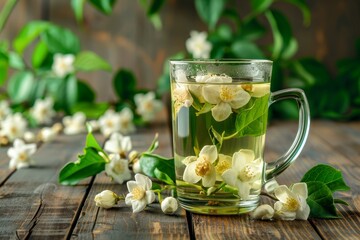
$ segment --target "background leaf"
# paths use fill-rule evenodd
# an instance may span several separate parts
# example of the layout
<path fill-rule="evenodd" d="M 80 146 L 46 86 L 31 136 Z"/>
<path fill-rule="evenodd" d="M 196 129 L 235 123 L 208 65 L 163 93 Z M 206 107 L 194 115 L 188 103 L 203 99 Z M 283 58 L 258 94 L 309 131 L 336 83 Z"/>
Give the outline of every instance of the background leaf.
<path fill-rule="evenodd" d="M 44 62 L 47 56 L 49 51 L 47 46 L 43 41 L 39 41 L 35 47 L 33 51 L 32 58 L 32 66 L 35 68 L 39 68 Z"/>
<path fill-rule="evenodd" d="M 113 8 L 116 2 L 116 0 L 89 0 L 90 3 L 103 13 L 107 15 L 111 14 L 113 10 Z"/>
<path fill-rule="evenodd" d="M 8 88 L 8 93 L 13 103 L 20 103 L 25 101 L 29 101 L 33 90 L 33 87 L 35 83 L 35 81 L 34 77 L 32 73 L 27 71 L 22 71 L 15 74 L 9 79 Z"/>
<path fill-rule="evenodd" d="M 53 25 L 51 28 L 47 28 L 41 35 L 42 39 L 47 46 L 50 52 L 56 54 L 54 53 L 71 54 L 76 54 L 79 52 L 80 48 L 80 44 L 79 40 L 76 35 L 69 30 L 64 28 Z"/>
<path fill-rule="evenodd" d="M 87 0 L 71 0 L 71 6 L 75 15 L 77 22 L 79 23 L 83 21 L 83 13 L 84 5 L 86 1 Z"/>
<path fill-rule="evenodd" d="M 208 24 L 210 29 L 213 29 L 218 21 L 223 11 L 224 11 L 226 0 L 218 0 L 214 1 L 210 0 L 195 0 L 195 6 L 198 13 L 198 14 L 203 21 Z"/>
<path fill-rule="evenodd" d="M 82 71 L 93 71 L 100 70 L 111 71 L 111 65 L 105 60 L 93 52 L 88 51 L 84 51 L 76 55 L 76 58 L 74 64 L 75 69 Z"/>
<path fill-rule="evenodd" d="M 113 80 L 113 85 L 115 92 L 119 98 L 123 101 L 129 100 L 132 101 L 136 91 L 136 81 L 135 77 L 131 71 L 126 69 L 120 69 L 115 76 Z"/>

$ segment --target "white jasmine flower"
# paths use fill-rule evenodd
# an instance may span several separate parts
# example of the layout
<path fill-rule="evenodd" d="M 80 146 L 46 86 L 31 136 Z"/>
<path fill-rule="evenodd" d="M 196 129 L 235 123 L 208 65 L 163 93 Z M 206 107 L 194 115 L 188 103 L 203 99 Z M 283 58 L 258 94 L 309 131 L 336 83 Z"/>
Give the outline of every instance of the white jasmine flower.
<path fill-rule="evenodd" d="M 113 110 L 111 109 L 110 109 L 106 111 L 103 116 L 102 115 L 99 119 L 100 130 L 103 135 L 107 137 L 111 135 L 111 133 L 120 131 L 120 124 L 121 126 L 120 119 L 120 115 Z"/>
<path fill-rule="evenodd" d="M 137 108 L 136 107 L 136 112 L 142 117 L 144 121 L 148 122 L 154 120 L 157 114 L 163 109 L 163 105 L 161 101 L 157 99 L 156 100 L 155 93 L 153 92 L 149 92 L 145 94 L 140 93 L 135 95 L 134 98 L 135 103 Z"/>
<path fill-rule="evenodd" d="M 200 152 L 198 158 L 191 156 L 184 159 L 183 163 L 188 163 L 184 171 L 183 177 L 184 181 L 191 183 L 196 183 L 202 180 L 202 185 L 205 187 L 211 187 L 215 185 L 216 179 L 216 171 L 213 163 L 217 160 L 218 156 L 217 150 L 215 145 L 205 145 Z"/>
<path fill-rule="evenodd" d="M 166 197 L 161 203 L 161 207 L 162 211 L 166 214 L 173 214 L 177 211 L 178 207 L 178 204 L 177 199 L 176 199 L 173 197 Z"/>
<path fill-rule="evenodd" d="M 126 195 L 125 202 L 128 205 L 132 205 L 133 211 L 135 213 L 142 211 L 146 206 L 148 204 L 152 203 L 155 199 L 155 195 L 153 191 L 151 189 L 152 185 L 152 181 L 147 177 L 139 173 L 135 175 L 135 180 L 137 181 L 129 181 L 127 182 L 127 186 L 129 193 Z"/>
<path fill-rule="evenodd" d="M 207 40 L 207 33 L 205 32 L 191 31 L 190 34 L 190 38 L 186 40 L 186 48 L 188 52 L 192 54 L 194 58 L 209 58 L 212 47 L 212 44 L 208 41 Z"/>
<path fill-rule="evenodd" d="M 51 127 L 52 129 L 52 130 L 58 134 L 63 130 L 63 125 L 60 123 L 56 123 Z"/>
<path fill-rule="evenodd" d="M 54 57 L 54 61 L 52 66 L 52 70 L 56 76 L 61 77 L 61 78 L 74 71 L 74 67 L 73 64 L 75 60 L 75 56 L 71 54 L 64 54 L 66 55 L 60 54 L 55 54 Z"/>
<path fill-rule="evenodd" d="M 173 104 L 176 114 L 181 108 L 182 107 L 186 107 L 186 108 L 190 107 L 193 103 L 193 99 L 191 95 L 186 87 L 182 85 L 177 84 L 174 86 L 174 90 L 172 92 L 172 96 Z"/>
<path fill-rule="evenodd" d="M 113 133 L 112 133 L 109 140 L 105 142 L 104 149 L 104 150 L 109 152 L 111 153 L 115 153 L 119 154 L 122 158 L 126 158 L 126 154 L 130 151 L 132 147 L 131 138 L 128 136 L 124 136 L 121 134 L 117 132 Z"/>
<path fill-rule="evenodd" d="M 207 85 L 202 88 L 202 93 L 205 100 L 206 101 L 211 104 L 216 105 L 211 109 L 212 115 L 216 121 L 220 122 L 228 118 L 232 112 L 232 109 L 237 109 L 247 104 L 251 97 L 249 93 L 244 90 L 241 86 L 233 85 Z M 232 78 L 227 76 L 213 76 L 205 80 L 209 83 L 232 83 Z"/>
<path fill-rule="evenodd" d="M 4 121 L 3 119 L 1 126 L 2 128 L 1 132 L 1 135 L 6 136 L 10 142 L 17 138 L 22 138 L 27 128 L 27 121 L 22 117 L 21 113 L 16 113 L 12 115 L 11 114 L 6 117 Z"/>
<path fill-rule="evenodd" d="M 36 142 L 36 136 L 33 132 L 27 131 L 26 131 L 23 136 L 24 140 L 29 143 Z"/>
<path fill-rule="evenodd" d="M 53 109 L 54 102 L 53 101 L 51 98 L 47 98 L 45 99 L 37 99 L 34 104 L 34 106 L 30 109 L 30 113 L 33 118 L 35 119 L 38 124 L 47 124 L 51 123 L 52 119 L 52 118 L 55 114 L 55 112 Z"/>
<path fill-rule="evenodd" d="M 120 121 L 119 131 L 124 134 L 126 134 L 134 132 L 136 130 L 134 125 L 133 122 L 133 115 L 132 111 L 128 108 L 123 108 L 119 113 L 119 123 Z"/>
<path fill-rule="evenodd" d="M 283 185 L 278 187 L 274 190 L 274 194 L 279 201 L 274 204 L 275 213 L 275 217 L 284 220 L 295 220 L 293 219 L 307 220 L 310 213 L 310 208 L 306 201 L 308 196 L 308 192 L 306 183 L 296 183 L 290 187 L 290 190 L 287 186 Z"/>
<path fill-rule="evenodd" d="M 86 120 L 86 118 L 85 114 L 81 112 L 77 112 L 72 116 L 67 116 L 63 118 L 63 123 L 65 127 L 64 129 L 64 133 L 67 135 L 73 135 L 85 132 L 86 130 L 85 124 Z"/>
<path fill-rule="evenodd" d="M 11 108 L 10 110 L 9 103 L 6 101 L 0 101 L 0 121 L 4 119 L 5 119 L 5 117 L 11 113 Z"/>
<path fill-rule="evenodd" d="M 119 197 L 113 192 L 109 190 L 105 190 L 95 196 L 94 200 L 96 204 L 97 207 L 99 207 L 107 209 L 114 207 L 117 203 L 119 199 Z"/>
<path fill-rule="evenodd" d="M 250 213 L 250 217 L 253 219 L 269 220 L 273 218 L 274 214 L 274 210 L 270 205 L 266 204 L 265 204 L 257 207 L 254 211 Z"/>
<path fill-rule="evenodd" d="M 121 184 L 125 181 L 126 181 L 132 178 L 131 177 L 130 171 L 128 167 L 128 160 L 126 159 L 122 159 L 119 154 L 113 154 L 109 155 L 110 162 L 105 165 L 105 172 L 110 176 L 117 182 Z"/>
<path fill-rule="evenodd" d="M 53 141 L 56 137 L 57 136 L 57 132 L 52 128 L 48 127 L 45 127 L 41 129 L 38 136 L 41 141 L 45 142 L 49 142 Z"/>
<path fill-rule="evenodd" d="M 18 169 L 28 167 L 32 164 L 32 160 L 29 157 L 35 153 L 37 148 L 35 144 L 25 144 L 23 140 L 19 139 L 15 139 L 13 146 L 13 147 L 9 148 L 8 152 L 7 153 L 10 158 L 9 168 L 12 169 Z"/>
<path fill-rule="evenodd" d="M 238 152 L 234 153 L 232 160 L 232 167 L 229 169 L 223 172 L 222 177 L 227 184 L 237 188 L 239 196 L 244 200 L 248 199 L 251 189 L 256 189 L 261 187 L 261 182 L 262 162 L 260 158 L 256 159 L 253 150 L 243 149 Z"/>

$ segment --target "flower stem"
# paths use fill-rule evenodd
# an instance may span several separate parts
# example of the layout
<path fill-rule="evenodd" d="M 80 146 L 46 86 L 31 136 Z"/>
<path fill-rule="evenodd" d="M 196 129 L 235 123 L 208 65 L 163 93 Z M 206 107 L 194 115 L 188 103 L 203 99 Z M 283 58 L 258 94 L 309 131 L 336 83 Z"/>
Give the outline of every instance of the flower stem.
<path fill-rule="evenodd" d="M 11 13 L 15 7 L 16 3 L 17 5 L 18 0 L 8 0 L 5 4 L 5 5 L 0 13 L 0 32 L 2 31 Z"/>

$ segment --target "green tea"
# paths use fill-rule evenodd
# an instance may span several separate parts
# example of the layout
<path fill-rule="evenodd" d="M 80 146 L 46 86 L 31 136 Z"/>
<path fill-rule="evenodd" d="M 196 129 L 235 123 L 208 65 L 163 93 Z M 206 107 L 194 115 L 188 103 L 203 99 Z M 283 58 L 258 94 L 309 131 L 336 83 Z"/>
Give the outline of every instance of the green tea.
<path fill-rule="evenodd" d="M 245 206 L 256 206 L 263 179 L 264 165 L 263 156 L 270 90 L 270 83 L 243 82 L 227 81 L 226 76 L 220 76 L 223 80 L 202 82 L 198 81 L 179 82 L 172 81 L 172 92 L 173 138 L 178 200 L 184 208 L 194 212 L 210 214 L 236 214 L 252 210 Z"/>

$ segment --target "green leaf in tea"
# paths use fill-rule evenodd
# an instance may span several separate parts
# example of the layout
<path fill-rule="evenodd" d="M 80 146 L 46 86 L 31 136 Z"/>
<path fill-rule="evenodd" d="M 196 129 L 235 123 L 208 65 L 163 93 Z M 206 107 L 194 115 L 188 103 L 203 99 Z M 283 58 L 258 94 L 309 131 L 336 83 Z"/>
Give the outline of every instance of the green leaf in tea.
<path fill-rule="evenodd" d="M 60 172 L 59 177 L 59 183 L 66 185 L 74 185 L 83 179 L 88 177 L 93 176 L 100 172 L 105 170 L 105 165 L 107 162 L 99 153 L 98 149 L 91 147 L 86 147 L 84 151 L 84 155 L 80 155 L 77 162 L 71 162 L 64 166 Z M 91 144 L 86 143 L 88 145 L 92 145 L 94 144 L 91 140 Z"/>
<path fill-rule="evenodd" d="M 174 159 L 172 158 L 166 158 L 158 155 L 146 153 L 143 153 L 141 157 L 140 158 L 140 163 L 142 171 L 148 176 L 157 178 L 155 171 L 156 169 L 169 176 L 172 181 L 175 182 L 175 176 Z"/>
<path fill-rule="evenodd" d="M 240 136 L 248 135 L 252 135 L 256 136 L 264 134 L 266 129 L 267 119 L 267 114 L 269 94 L 268 94 L 260 98 L 255 98 L 251 99 L 247 105 L 240 109 L 241 110 L 237 113 L 236 122 L 236 130 Z"/>
<path fill-rule="evenodd" d="M 328 165 L 320 164 L 311 169 L 305 174 L 301 180 L 301 182 L 305 182 L 318 181 L 324 183 L 331 191 L 333 193 L 336 191 L 345 191 L 350 190 L 350 188 L 345 182 L 342 175 L 341 171 L 334 168 Z"/>

